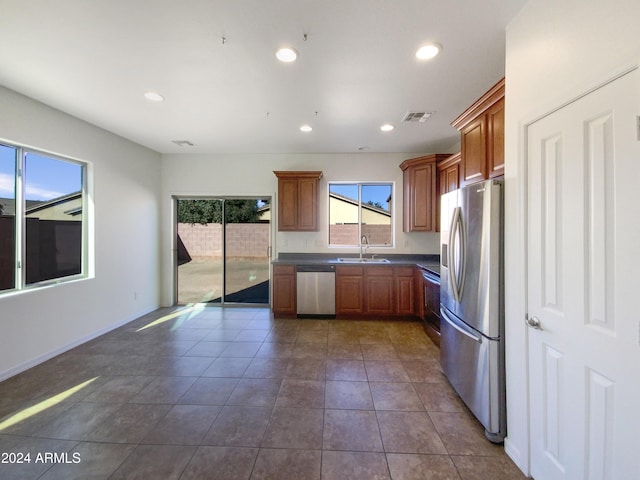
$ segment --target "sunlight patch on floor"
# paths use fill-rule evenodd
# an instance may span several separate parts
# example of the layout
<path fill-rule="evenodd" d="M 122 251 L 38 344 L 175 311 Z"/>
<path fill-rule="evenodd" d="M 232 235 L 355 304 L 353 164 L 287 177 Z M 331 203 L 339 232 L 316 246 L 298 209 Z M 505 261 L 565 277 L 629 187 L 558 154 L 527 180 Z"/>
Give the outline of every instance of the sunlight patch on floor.
<path fill-rule="evenodd" d="M 99 377 L 95 377 L 58 394 L 21 411 L 13 415 L 0 423 L 0 432 L 16 424 L 42 412 L 60 403 L 82 389 L 89 385 Z"/>
<path fill-rule="evenodd" d="M 180 318 L 173 327 L 176 328 L 185 321 L 197 314 L 205 308 L 206 308 L 206 303 L 189 304 L 184 308 L 172 313 L 159 318 L 136 330 L 137 333 L 144 330 L 167 322 L 177 317 L 181 317 L 186 314 L 190 314 L 185 318 Z"/>

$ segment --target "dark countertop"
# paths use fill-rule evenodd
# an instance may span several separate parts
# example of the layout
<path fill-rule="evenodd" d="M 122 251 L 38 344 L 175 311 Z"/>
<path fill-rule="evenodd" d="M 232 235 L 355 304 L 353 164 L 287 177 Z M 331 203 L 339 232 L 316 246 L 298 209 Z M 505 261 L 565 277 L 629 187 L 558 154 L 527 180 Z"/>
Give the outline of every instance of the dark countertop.
<path fill-rule="evenodd" d="M 350 254 L 318 253 L 281 253 L 278 257 L 271 262 L 274 264 L 294 265 L 305 264 L 325 264 L 350 265 L 354 265 L 357 263 L 341 262 L 337 258 L 351 258 L 358 259 L 359 255 Z M 381 254 L 375 253 L 376 257 L 381 258 L 386 258 L 388 262 L 376 264 L 377 263 L 364 263 L 361 265 L 379 265 L 402 266 L 416 266 L 440 276 L 440 266 L 439 255 L 435 254 L 416 255 L 408 254 Z M 363 257 L 370 258 L 372 254 L 368 253 Z"/>

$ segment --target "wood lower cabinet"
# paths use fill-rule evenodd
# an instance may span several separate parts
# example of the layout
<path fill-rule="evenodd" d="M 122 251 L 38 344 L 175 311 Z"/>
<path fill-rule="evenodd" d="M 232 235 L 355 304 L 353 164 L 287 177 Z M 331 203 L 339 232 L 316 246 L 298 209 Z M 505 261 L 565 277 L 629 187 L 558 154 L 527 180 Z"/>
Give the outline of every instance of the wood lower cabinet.
<path fill-rule="evenodd" d="M 365 268 L 365 313 L 376 315 L 389 315 L 393 313 L 394 299 L 394 281 L 393 268 L 384 266 L 370 266 Z"/>
<path fill-rule="evenodd" d="M 278 179 L 278 231 L 318 231 L 318 184 L 322 175 L 322 171 L 273 171 Z"/>
<path fill-rule="evenodd" d="M 359 266 L 336 266 L 336 315 L 360 315 L 364 313 L 364 274 L 363 267 Z"/>
<path fill-rule="evenodd" d="M 272 309 L 275 315 L 286 316 L 295 315 L 297 311 L 296 304 L 296 271 L 294 265 L 273 265 L 273 275 L 272 280 L 273 284 L 272 293 Z"/>
<path fill-rule="evenodd" d="M 414 267 L 396 267 L 394 270 L 395 286 L 396 298 L 395 313 L 404 316 L 414 315 L 416 311 L 414 277 Z"/>
<path fill-rule="evenodd" d="M 415 289 L 413 267 L 395 267 L 389 266 L 337 266 L 336 271 L 336 315 L 381 316 L 415 316 Z"/>
<path fill-rule="evenodd" d="M 422 299 L 424 294 L 421 281 L 422 275 L 414 266 L 370 265 L 336 265 L 336 313 L 338 317 L 352 316 L 365 318 L 369 316 L 373 318 L 386 317 L 421 317 L 424 309 Z M 296 265 L 274 265 L 272 280 L 272 309 L 276 317 L 296 317 Z"/>
<path fill-rule="evenodd" d="M 504 175 L 504 106 L 505 82 L 503 78 L 456 119 L 450 124 L 461 132 L 461 153 L 460 182 L 462 186 Z"/>

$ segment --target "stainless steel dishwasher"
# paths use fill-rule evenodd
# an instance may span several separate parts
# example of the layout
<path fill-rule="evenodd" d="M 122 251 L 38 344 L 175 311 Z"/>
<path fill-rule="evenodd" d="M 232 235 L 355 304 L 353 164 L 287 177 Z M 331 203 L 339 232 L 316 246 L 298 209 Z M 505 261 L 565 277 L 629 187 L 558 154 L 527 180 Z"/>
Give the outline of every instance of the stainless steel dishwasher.
<path fill-rule="evenodd" d="M 296 266 L 297 300 L 297 317 L 318 317 L 331 318 L 335 317 L 335 265 L 325 264 L 302 264 Z"/>

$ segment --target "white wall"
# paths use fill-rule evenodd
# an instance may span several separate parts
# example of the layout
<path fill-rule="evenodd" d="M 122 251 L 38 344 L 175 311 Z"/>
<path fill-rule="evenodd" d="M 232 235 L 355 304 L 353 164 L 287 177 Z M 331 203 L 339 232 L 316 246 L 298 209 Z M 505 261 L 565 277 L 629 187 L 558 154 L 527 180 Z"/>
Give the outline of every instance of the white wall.
<path fill-rule="evenodd" d="M 173 285 L 172 280 L 173 270 L 172 195 L 271 195 L 274 199 L 274 214 L 271 221 L 276 221 L 277 203 L 277 179 L 273 173 L 274 170 L 322 170 L 323 174 L 319 188 L 319 232 L 277 232 L 274 227 L 273 252 L 274 258 L 281 252 L 355 252 L 355 249 L 327 247 L 328 231 L 328 204 L 327 181 L 391 181 L 395 183 L 393 203 L 396 207 L 395 248 L 370 248 L 369 253 L 397 253 L 436 254 L 439 250 L 439 235 L 435 233 L 402 233 L 402 172 L 399 166 L 405 159 L 417 157 L 421 155 L 397 153 L 389 154 L 356 153 L 352 154 L 297 154 L 277 155 L 269 154 L 225 155 L 162 155 L 162 252 L 163 272 L 162 305 L 171 305 Z"/>
<path fill-rule="evenodd" d="M 21 144 L 86 161 L 92 178 L 95 219 L 93 231 L 95 252 L 94 277 L 41 289 L 0 295 L 0 380 L 14 374 L 72 346 L 157 307 L 159 303 L 159 223 L 160 155 L 154 152 L 4 88 L 0 86 L 0 136 L 3 140 Z"/>
<path fill-rule="evenodd" d="M 505 128 L 506 174 L 506 276 L 508 438 L 504 446 L 511 457 L 526 473 L 529 464 L 528 449 L 529 439 L 527 409 L 527 333 L 524 321 L 526 298 L 525 294 L 526 200 L 527 187 L 523 135 L 526 124 L 603 82 L 640 59 L 640 37 L 637 32 L 640 15 L 640 3 L 636 0 L 613 0 L 606 2 L 591 0 L 531 0 L 507 28 L 506 59 L 506 123 Z"/>

